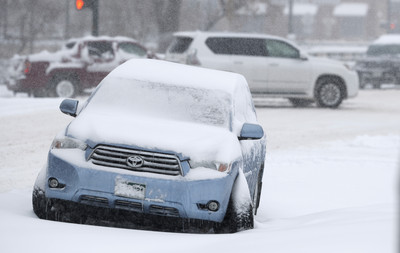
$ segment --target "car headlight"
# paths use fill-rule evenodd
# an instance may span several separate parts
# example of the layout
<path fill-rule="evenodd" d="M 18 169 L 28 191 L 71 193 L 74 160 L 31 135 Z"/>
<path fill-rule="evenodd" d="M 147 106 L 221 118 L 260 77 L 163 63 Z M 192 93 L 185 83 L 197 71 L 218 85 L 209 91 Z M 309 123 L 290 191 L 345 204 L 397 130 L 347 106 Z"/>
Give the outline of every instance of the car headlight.
<path fill-rule="evenodd" d="M 347 70 L 351 71 L 355 70 L 356 65 L 352 65 L 348 63 L 345 63 L 343 64 Z"/>
<path fill-rule="evenodd" d="M 87 144 L 80 140 L 63 136 L 65 137 L 56 137 L 53 141 L 51 147 L 51 149 L 77 149 L 86 150 L 87 146 Z"/>
<path fill-rule="evenodd" d="M 231 169 L 231 164 L 218 162 L 213 162 L 207 161 L 209 162 L 204 161 L 200 162 L 190 160 L 192 161 L 188 162 L 190 163 L 191 168 L 201 168 L 199 167 L 213 169 L 222 172 L 229 172 Z"/>

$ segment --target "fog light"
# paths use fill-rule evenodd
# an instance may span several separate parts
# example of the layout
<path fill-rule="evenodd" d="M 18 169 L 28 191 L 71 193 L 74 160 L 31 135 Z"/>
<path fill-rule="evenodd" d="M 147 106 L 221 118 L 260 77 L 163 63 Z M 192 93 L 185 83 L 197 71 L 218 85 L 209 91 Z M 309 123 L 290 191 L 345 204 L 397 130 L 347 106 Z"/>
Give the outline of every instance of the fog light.
<path fill-rule="evenodd" d="M 216 201 L 209 201 L 207 204 L 208 211 L 209 210 L 214 212 L 217 211 L 219 208 L 219 203 Z"/>
<path fill-rule="evenodd" d="M 52 188 L 57 188 L 59 187 L 59 183 L 57 179 L 55 178 L 50 178 L 48 182 L 49 182 L 49 187 Z"/>

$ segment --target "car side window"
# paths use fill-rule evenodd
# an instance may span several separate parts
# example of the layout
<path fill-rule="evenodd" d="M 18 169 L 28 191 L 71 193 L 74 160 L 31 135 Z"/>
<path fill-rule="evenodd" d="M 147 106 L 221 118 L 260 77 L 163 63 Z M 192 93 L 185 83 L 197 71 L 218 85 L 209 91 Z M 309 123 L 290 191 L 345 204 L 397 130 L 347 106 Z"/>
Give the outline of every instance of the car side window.
<path fill-rule="evenodd" d="M 266 51 L 265 43 L 263 39 L 253 38 L 240 38 L 218 37 L 211 37 L 206 40 L 206 44 L 212 52 L 216 54 L 229 55 L 234 55 L 257 56 L 267 56 L 267 49 Z"/>
<path fill-rule="evenodd" d="M 145 56 L 147 53 L 147 51 L 143 48 L 133 43 L 129 42 L 123 42 L 119 43 L 119 49 L 127 53 L 136 55 L 141 56 Z"/>
<path fill-rule="evenodd" d="M 112 44 L 112 42 L 104 41 L 92 41 L 87 43 L 89 56 L 96 59 L 109 60 L 114 58 L 114 54 Z"/>
<path fill-rule="evenodd" d="M 298 49 L 297 49 L 285 42 L 277 40 L 266 40 L 266 45 L 269 57 L 288 58 L 300 58 L 300 53 Z"/>
<path fill-rule="evenodd" d="M 191 44 L 193 40 L 193 38 L 189 37 L 176 37 L 171 46 L 168 50 L 171 53 L 180 53 L 178 54 L 184 53 L 188 49 Z"/>

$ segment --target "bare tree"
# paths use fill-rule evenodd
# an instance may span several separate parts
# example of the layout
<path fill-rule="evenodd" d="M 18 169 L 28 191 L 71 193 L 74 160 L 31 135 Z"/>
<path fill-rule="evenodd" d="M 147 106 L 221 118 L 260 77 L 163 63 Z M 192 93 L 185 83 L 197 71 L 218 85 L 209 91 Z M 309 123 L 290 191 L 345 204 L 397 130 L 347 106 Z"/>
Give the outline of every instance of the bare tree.
<path fill-rule="evenodd" d="M 152 0 L 153 9 L 157 22 L 158 29 L 159 35 L 159 51 L 163 51 L 166 49 L 172 38 L 172 33 L 179 30 L 180 18 L 180 12 L 182 0 Z"/>
<path fill-rule="evenodd" d="M 207 24 L 205 26 L 205 30 L 207 31 L 214 27 L 221 19 L 227 17 L 229 21 L 229 19 L 231 19 L 235 11 L 247 4 L 248 3 L 244 0 L 219 0 L 219 5 L 221 10 L 218 15 L 213 17 L 209 17 Z"/>

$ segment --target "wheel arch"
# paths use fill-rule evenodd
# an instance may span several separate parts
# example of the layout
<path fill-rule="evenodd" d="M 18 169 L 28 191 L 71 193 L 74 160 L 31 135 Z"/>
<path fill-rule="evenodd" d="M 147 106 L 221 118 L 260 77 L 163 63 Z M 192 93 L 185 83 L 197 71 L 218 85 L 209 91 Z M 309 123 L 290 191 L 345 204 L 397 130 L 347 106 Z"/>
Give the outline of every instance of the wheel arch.
<path fill-rule="evenodd" d="M 67 71 L 53 71 L 50 76 L 51 76 L 50 80 L 51 84 L 54 84 L 55 81 L 64 79 L 64 78 L 68 79 L 72 79 L 77 82 L 79 83 L 80 81 L 80 75 L 76 72 L 78 71 L 69 70 Z"/>
<path fill-rule="evenodd" d="M 343 96 L 344 100 L 348 95 L 347 91 L 347 87 L 344 79 L 338 75 L 334 74 L 323 74 L 319 76 L 315 82 L 315 84 L 313 92 L 314 97 L 318 96 L 317 95 L 317 92 L 319 88 L 324 80 L 332 80 L 336 82 L 340 87 L 340 88 L 343 92 Z"/>

